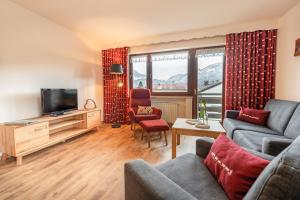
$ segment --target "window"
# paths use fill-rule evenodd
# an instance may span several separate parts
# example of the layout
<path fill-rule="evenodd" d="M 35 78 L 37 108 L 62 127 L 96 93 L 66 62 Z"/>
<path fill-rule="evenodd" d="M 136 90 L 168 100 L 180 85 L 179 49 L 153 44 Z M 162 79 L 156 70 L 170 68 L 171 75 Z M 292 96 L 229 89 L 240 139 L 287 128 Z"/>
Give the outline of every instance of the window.
<path fill-rule="evenodd" d="M 199 110 L 199 104 L 204 98 L 207 103 L 207 109 L 209 118 L 218 120 L 222 118 L 223 110 L 223 75 L 225 51 L 225 46 L 218 46 L 220 47 L 197 48 L 183 50 L 160 52 L 154 52 L 130 56 L 130 88 L 147 88 L 151 90 L 152 95 L 163 96 L 193 96 L 193 117 L 197 117 Z"/>
<path fill-rule="evenodd" d="M 223 100 L 223 75 L 225 48 L 207 48 L 205 49 L 201 49 L 196 52 L 198 71 L 197 86 L 198 90 L 197 95 L 197 103 L 198 105 L 197 112 L 200 112 L 200 105 L 203 100 L 205 100 L 208 117 L 210 119 L 221 120 L 222 118 L 223 104 L 222 106 Z"/>
<path fill-rule="evenodd" d="M 175 53 L 165 53 L 153 54 L 151 55 L 152 67 L 152 92 L 188 92 L 188 52 L 177 52 Z"/>
<path fill-rule="evenodd" d="M 147 88 L 147 56 L 133 56 L 132 58 L 131 56 L 132 70 L 132 75 L 131 73 L 132 79 L 132 88 Z"/>

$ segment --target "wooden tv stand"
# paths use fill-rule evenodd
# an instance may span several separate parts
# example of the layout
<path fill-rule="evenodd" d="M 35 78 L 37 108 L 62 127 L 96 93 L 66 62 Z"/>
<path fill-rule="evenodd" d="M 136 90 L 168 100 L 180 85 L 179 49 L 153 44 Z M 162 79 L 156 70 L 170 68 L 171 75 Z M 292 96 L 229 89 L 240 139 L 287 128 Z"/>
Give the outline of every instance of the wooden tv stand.
<path fill-rule="evenodd" d="M 16 157 L 17 165 L 22 165 L 22 157 L 28 155 L 32 153 L 56 144 L 62 142 L 79 135 L 90 131 L 99 127 L 100 123 L 100 109 L 94 109 L 92 110 L 80 110 L 74 111 L 68 114 L 62 115 L 55 117 L 45 116 L 37 118 L 31 119 L 35 123 L 28 125 L 10 125 L 0 124 L 0 149 L 2 152 L 2 160 L 6 160 L 7 156 L 11 156 Z"/>

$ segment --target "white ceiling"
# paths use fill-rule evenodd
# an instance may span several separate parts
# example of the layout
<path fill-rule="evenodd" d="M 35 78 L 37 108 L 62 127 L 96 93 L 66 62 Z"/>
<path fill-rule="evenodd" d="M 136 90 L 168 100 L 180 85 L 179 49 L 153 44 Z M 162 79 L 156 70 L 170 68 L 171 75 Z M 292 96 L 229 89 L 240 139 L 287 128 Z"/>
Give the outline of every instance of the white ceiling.
<path fill-rule="evenodd" d="M 195 29 L 201 29 L 232 24 L 236 24 L 265 19 L 272 19 L 280 17 L 289 9 L 299 2 L 300 0 L 37 0 L 10 0 L 32 11 L 85 36 L 90 40 L 96 43 L 105 45 L 114 44 L 121 41 L 130 41 L 146 37 Z"/>

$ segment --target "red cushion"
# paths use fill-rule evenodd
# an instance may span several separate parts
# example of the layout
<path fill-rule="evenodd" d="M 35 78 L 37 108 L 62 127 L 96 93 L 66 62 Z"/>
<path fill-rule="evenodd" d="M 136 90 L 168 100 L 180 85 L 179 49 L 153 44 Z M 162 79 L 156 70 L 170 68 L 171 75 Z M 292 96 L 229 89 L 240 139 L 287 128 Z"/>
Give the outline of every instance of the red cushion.
<path fill-rule="evenodd" d="M 169 130 L 169 126 L 165 120 L 161 119 L 156 119 L 158 120 L 154 120 L 142 121 L 139 123 L 142 128 L 149 132 L 156 131 L 162 131 Z"/>
<path fill-rule="evenodd" d="M 250 188 L 263 169 L 269 164 L 269 161 L 263 159 L 259 157 L 253 155 L 248 152 L 236 144 L 225 135 L 224 134 L 220 134 L 213 144 L 210 151 L 208 155 L 204 161 L 205 164 L 211 172 L 217 179 L 220 184 L 223 188 L 230 200 L 238 200 L 243 198 Z"/>
<path fill-rule="evenodd" d="M 135 115 L 135 122 L 138 123 L 141 121 L 148 120 L 154 120 L 159 118 L 159 116 L 155 114 L 150 114 L 152 115 Z"/>
<path fill-rule="evenodd" d="M 270 111 L 260 110 L 253 109 L 247 108 L 241 108 L 239 115 L 237 119 L 248 122 L 260 125 L 265 125 L 267 120 L 270 113 Z"/>

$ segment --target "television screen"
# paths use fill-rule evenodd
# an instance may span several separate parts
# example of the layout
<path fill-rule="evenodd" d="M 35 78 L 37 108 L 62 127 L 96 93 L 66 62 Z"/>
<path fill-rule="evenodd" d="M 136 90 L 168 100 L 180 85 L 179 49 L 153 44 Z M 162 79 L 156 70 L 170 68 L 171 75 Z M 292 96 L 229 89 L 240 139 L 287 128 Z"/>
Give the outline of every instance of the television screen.
<path fill-rule="evenodd" d="M 77 89 L 42 89 L 41 92 L 42 106 L 42 110 L 43 114 L 60 113 L 61 113 L 72 110 L 78 109 L 78 104 Z"/>

